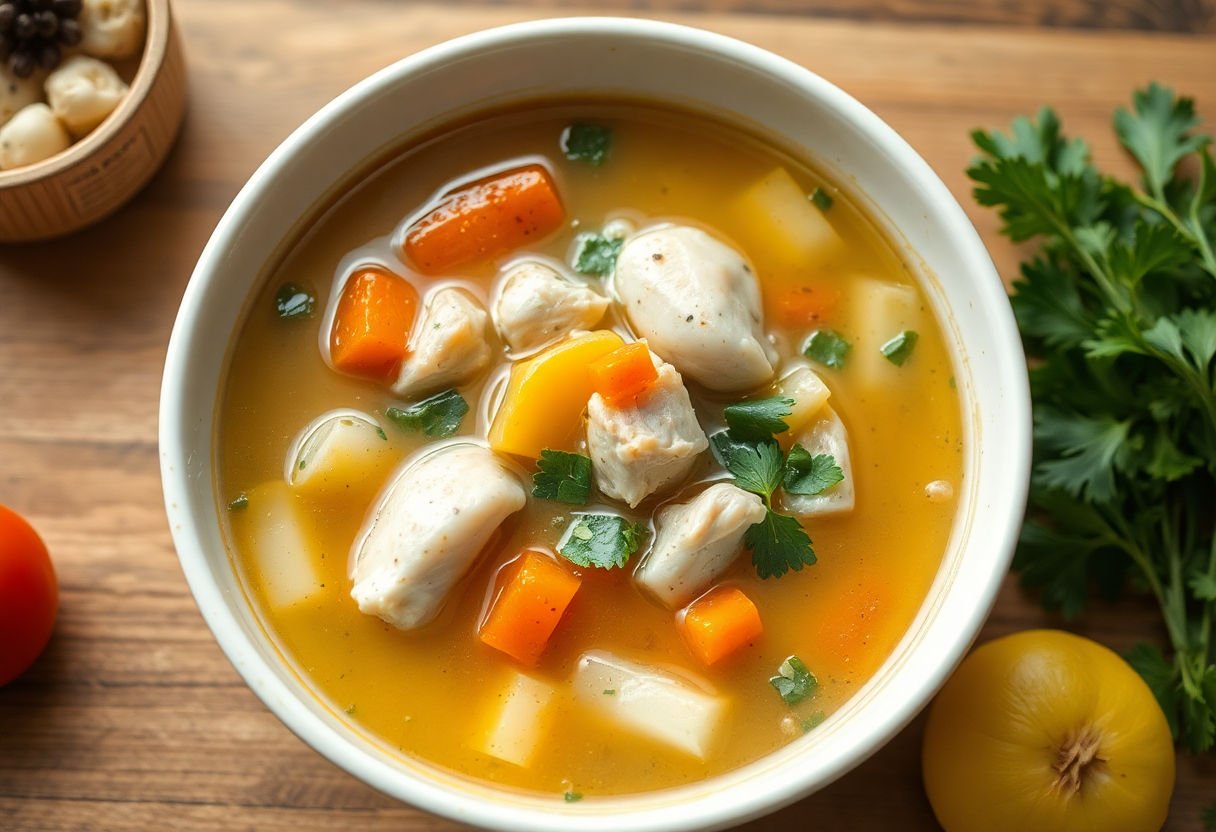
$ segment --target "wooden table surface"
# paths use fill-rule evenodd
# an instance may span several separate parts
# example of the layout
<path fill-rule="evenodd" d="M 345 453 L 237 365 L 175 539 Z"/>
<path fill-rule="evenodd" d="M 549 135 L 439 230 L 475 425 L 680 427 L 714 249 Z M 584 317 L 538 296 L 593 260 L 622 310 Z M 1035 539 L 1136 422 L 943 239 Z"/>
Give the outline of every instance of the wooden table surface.
<path fill-rule="evenodd" d="M 458 827 L 394 802 L 339 771 L 290 734 L 241 683 L 204 626 L 179 571 L 162 509 L 156 442 L 158 384 L 173 316 L 193 263 L 224 208 L 261 159 L 307 115 L 363 75 L 431 43 L 487 26 L 558 12 L 538 0 L 516 6 L 410 5 L 382 0 L 177 0 L 192 85 L 190 109 L 180 141 L 161 174 L 131 206 L 93 229 L 56 243 L 0 247 L 0 501 L 24 513 L 43 534 L 55 557 L 62 588 L 61 614 L 50 649 L 25 677 L 0 691 L 0 830 L 291 830 L 450 830 Z M 1014 273 L 1017 252 L 997 235 L 994 217 L 972 205 L 963 169 L 971 154 L 966 131 L 975 126 L 1004 126 L 1012 116 L 1053 101 L 1072 131 L 1091 137 L 1100 164 L 1127 170 L 1108 129 L 1110 111 L 1136 86 L 1157 78 L 1197 97 L 1213 128 L 1216 118 L 1216 8 L 1210 0 L 963 2 L 955 0 L 655 0 L 607 0 L 602 10 L 647 12 L 747 39 L 813 68 L 875 109 L 927 157 L 971 214 L 1007 278 Z M 862 767 L 811 798 L 747 829 L 936 830 L 919 782 L 920 719 Z M 1162 637 L 1153 608 L 1126 601 L 1096 608 L 1075 628 L 1118 649 Z M 1198 830 L 1200 808 L 1216 799 L 1216 758 L 1182 755 L 1169 830 Z M 1009 582 L 982 638 L 1034 626 L 1060 626 Z"/>

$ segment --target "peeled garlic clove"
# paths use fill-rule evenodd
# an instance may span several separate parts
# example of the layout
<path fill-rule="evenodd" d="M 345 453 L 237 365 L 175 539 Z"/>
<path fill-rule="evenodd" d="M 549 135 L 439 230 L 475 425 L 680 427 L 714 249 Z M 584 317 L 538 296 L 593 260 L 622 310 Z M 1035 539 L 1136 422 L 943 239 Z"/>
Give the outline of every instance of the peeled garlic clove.
<path fill-rule="evenodd" d="M 28 78 L 22 79 L 13 74 L 4 63 L 0 63 L 0 125 L 6 124 L 19 110 L 29 105 L 40 101 L 42 88 L 40 75 L 36 73 Z"/>
<path fill-rule="evenodd" d="M 84 53 L 95 57 L 116 59 L 132 57 L 139 53 L 143 45 L 146 17 L 143 0 L 83 0 L 79 21 L 82 37 L 79 46 Z"/>
<path fill-rule="evenodd" d="M 117 107 L 130 88 L 107 63 L 83 55 L 74 55 L 48 76 L 45 87 L 51 108 L 76 139 L 82 138 L 94 129 Z"/>
<path fill-rule="evenodd" d="M 0 169 L 5 170 L 30 165 L 48 158 L 69 147 L 72 141 L 66 129 L 48 105 L 36 102 L 21 109 L 0 129 Z"/>

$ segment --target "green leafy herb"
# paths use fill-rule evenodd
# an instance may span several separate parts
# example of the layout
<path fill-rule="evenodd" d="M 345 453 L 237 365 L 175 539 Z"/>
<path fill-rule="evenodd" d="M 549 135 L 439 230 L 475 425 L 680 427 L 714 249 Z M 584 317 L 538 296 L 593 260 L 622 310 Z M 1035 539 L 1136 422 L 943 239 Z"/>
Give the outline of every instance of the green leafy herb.
<path fill-rule="evenodd" d="M 790 570 L 799 571 L 805 566 L 813 565 L 817 560 L 810 538 L 796 518 L 776 512 L 770 506 L 764 520 L 748 528 L 744 536 L 744 543 L 752 554 L 752 561 L 760 578 L 765 579 L 772 577 L 780 578 Z"/>
<path fill-rule="evenodd" d="M 795 403 L 793 399 L 776 396 L 764 398 L 753 399 L 729 405 L 724 409 L 724 417 L 733 435 L 745 441 L 761 441 L 769 439 L 775 434 L 788 430 L 788 425 L 782 418 L 791 414 Z"/>
<path fill-rule="evenodd" d="M 897 366 L 902 366 L 910 356 L 918 340 L 918 333 L 910 330 L 904 330 L 886 342 L 880 347 L 880 351 L 889 361 Z"/>
<path fill-rule="evenodd" d="M 578 505 L 585 505 L 589 499 L 591 484 L 591 461 L 588 457 L 573 453 L 543 449 L 537 463 L 538 470 L 533 476 L 533 495 L 540 498 Z"/>
<path fill-rule="evenodd" d="M 735 484 L 747 491 L 760 495 L 767 501 L 780 485 L 782 477 L 782 458 L 780 448 L 776 442 L 770 439 L 760 442 L 739 441 L 732 431 L 720 431 L 710 438 L 712 450 L 716 458 L 735 479 Z"/>
<path fill-rule="evenodd" d="M 570 803 L 581 801 L 584 797 L 582 793 L 569 789 L 563 793 L 563 798 L 565 802 Z"/>
<path fill-rule="evenodd" d="M 817 727 L 825 721 L 825 714 L 821 711 L 816 711 L 801 720 L 801 727 L 804 733 L 808 733 Z"/>
<path fill-rule="evenodd" d="M 1110 596 L 1129 588 L 1150 594 L 1161 609 L 1171 650 L 1139 645 L 1128 658 L 1153 690 L 1178 739 L 1196 751 L 1211 749 L 1216 741 L 1216 553 L 1211 510 L 1216 481 L 1216 177 L 1209 136 L 1200 133 L 1193 103 L 1154 83 L 1134 95 L 1131 109 L 1116 112 L 1113 124 L 1119 140 L 1141 167 L 1140 183 L 1122 182 L 1097 170 L 1083 141 L 1065 137 L 1055 112 L 1044 107 L 1034 119 L 1018 118 L 1009 134 L 977 131 L 972 136 L 982 155 L 969 170 L 979 203 L 996 208 L 1007 236 L 1018 242 L 1037 239 L 1040 246 L 1022 266 L 1012 301 L 1032 368 L 1035 443 L 1031 506 L 1014 562 L 1024 584 L 1040 590 L 1043 604 L 1071 616 L 1081 613 L 1092 590 Z M 1198 172 L 1192 178 L 1178 172 L 1185 166 Z"/>
<path fill-rule="evenodd" d="M 810 195 L 810 199 L 821 211 L 826 212 L 832 207 L 834 200 L 823 188 L 817 187 Z"/>
<path fill-rule="evenodd" d="M 611 238 L 596 234 L 583 234 L 578 237 L 574 268 L 581 274 L 603 277 L 609 275 L 613 272 L 618 257 L 624 242 L 621 238 Z"/>
<path fill-rule="evenodd" d="M 616 694 L 616 689 L 604 689 L 602 693 L 607 696 L 611 696 Z"/>
<path fill-rule="evenodd" d="M 376 432 L 381 440 L 387 441 L 388 437 L 382 427 L 376 426 Z"/>
<path fill-rule="evenodd" d="M 585 161 L 595 166 L 599 166 L 607 159 L 612 141 L 612 130 L 607 127 L 595 124 L 575 122 L 564 130 L 561 140 L 561 148 L 567 159 L 574 161 Z"/>
<path fill-rule="evenodd" d="M 574 515 L 574 520 L 568 528 L 559 547 L 559 553 L 568 560 L 578 566 L 608 569 L 625 566 L 649 533 L 645 526 L 618 515 L 587 513 Z"/>
<path fill-rule="evenodd" d="M 844 479 L 843 472 L 832 455 L 820 454 L 813 456 L 800 444 L 796 443 L 788 453 L 784 467 L 783 486 L 786 492 L 793 494 L 813 496 L 832 488 Z"/>
<path fill-rule="evenodd" d="M 825 329 L 815 331 L 810 337 L 804 350 L 805 356 L 830 368 L 837 369 L 843 368 L 848 354 L 851 349 L 851 344 L 835 331 Z"/>
<path fill-rule="evenodd" d="M 770 683 L 778 693 L 787 705 L 795 705 L 812 696 L 818 688 L 818 681 L 798 656 L 791 655 L 778 667 L 778 674 L 770 678 Z"/>
<path fill-rule="evenodd" d="M 249 506 L 249 499 L 246 493 L 241 492 L 238 496 L 229 502 L 227 507 L 231 511 L 237 511 L 245 509 Z"/>
<path fill-rule="evenodd" d="M 275 296 L 275 304 L 278 317 L 282 319 L 298 319 L 311 317 L 315 310 L 316 298 L 312 290 L 290 283 L 281 285 Z"/>
<path fill-rule="evenodd" d="M 385 416 L 402 429 L 409 431 L 420 431 L 430 437 L 447 437 L 452 435 L 458 430 L 463 418 L 469 412 L 469 406 L 463 397 L 454 389 L 449 389 L 404 408 L 390 407 L 386 409 Z"/>

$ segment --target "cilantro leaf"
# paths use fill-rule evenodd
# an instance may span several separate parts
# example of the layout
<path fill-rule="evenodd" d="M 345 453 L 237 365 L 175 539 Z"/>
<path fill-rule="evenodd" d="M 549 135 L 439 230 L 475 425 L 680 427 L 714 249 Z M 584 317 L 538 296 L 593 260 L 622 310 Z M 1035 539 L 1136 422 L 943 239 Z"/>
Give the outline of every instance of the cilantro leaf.
<path fill-rule="evenodd" d="M 791 414 L 795 401 L 789 398 L 775 396 L 764 398 L 753 399 L 731 404 L 724 408 L 724 417 L 733 436 L 745 441 L 761 441 L 769 439 L 775 434 L 788 430 L 788 425 L 782 418 Z"/>
<path fill-rule="evenodd" d="M 809 198 L 821 211 L 826 213 L 832 206 L 834 201 L 830 194 L 821 187 L 816 187 L 809 197 Z"/>
<path fill-rule="evenodd" d="M 447 437 L 455 434 L 469 409 L 467 402 L 455 389 L 449 389 L 404 408 L 390 407 L 386 409 L 385 416 L 400 428 L 409 431 L 420 431 L 431 437 Z"/>
<path fill-rule="evenodd" d="M 760 578 L 781 577 L 790 570 L 799 571 L 805 566 L 813 565 L 817 559 L 812 547 L 812 541 L 796 518 L 778 513 L 769 508 L 764 520 L 749 527 L 744 536 L 745 547 L 752 553 L 752 561 Z"/>
<path fill-rule="evenodd" d="M 791 655 L 779 666 L 777 674 L 770 678 L 770 683 L 778 693 L 786 705 L 795 705 L 814 695 L 818 688 L 819 684 L 817 679 L 801 659 L 795 655 Z"/>
<path fill-rule="evenodd" d="M 578 236 L 574 267 L 579 273 L 602 277 L 608 276 L 614 271 L 616 262 L 624 243 L 622 238 L 610 238 L 600 235 L 591 233 Z"/>
<path fill-rule="evenodd" d="M 1145 89 L 1137 91 L 1133 96 L 1133 113 L 1121 108 L 1116 111 L 1114 122 L 1119 140 L 1143 168 L 1146 184 L 1150 193 L 1162 194 L 1180 160 L 1204 147 L 1209 141 L 1206 136 L 1190 134 L 1199 122 L 1195 114 L 1193 101 L 1188 98 L 1175 98 L 1173 90 L 1153 82 Z"/>
<path fill-rule="evenodd" d="M 840 369 L 844 367 L 847 356 L 851 348 L 851 344 L 835 331 L 823 329 L 812 333 L 804 349 L 804 353 L 807 357 L 833 369 Z"/>
<path fill-rule="evenodd" d="M 880 351 L 885 358 L 896 366 L 902 366 L 910 356 L 919 338 L 918 333 L 905 329 L 880 346 Z"/>
<path fill-rule="evenodd" d="M 747 491 L 760 495 L 767 500 L 780 485 L 782 477 L 782 460 L 780 446 L 771 439 L 756 443 L 738 441 L 731 431 L 722 431 L 711 436 L 711 443 L 716 457 L 735 479 L 735 484 Z"/>
<path fill-rule="evenodd" d="M 312 317 L 316 306 L 316 296 L 310 289 L 291 283 L 285 283 L 277 291 L 275 297 L 275 306 L 278 317 L 285 320 L 303 319 Z"/>
<path fill-rule="evenodd" d="M 633 522 L 619 515 L 590 513 L 576 514 L 568 527 L 558 548 L 559 553 L 568 560 L 578 566 L 608 569 L 625 566 L 648 535 L 648 529 L 642 524 Z"/>
<path fill-rule="evenodd" d="M 533 496 L 544 499 L 584 506 L 589 499 L 591 483 L 591 458 L 573 453 L 543 449 L 537 463 L 537 471 L 533 476 Z"/>
<path fill-rule="evenodd" d="M 573 161 L 584 161 L 598 167 L 607 159 L 612 140 L 612 128 L 590 123 L 576 122 L 564 129 L 561 139 L 561 148 L 566 158 Z"/>
<path fill-rule="evenodd" d="M 832 488 L 844 479 L 843 472 L 832 455 L 820 454 L 813 456 L 800 444 L 796 443 L 788 453 L 784 468 L 783 487 L 787 493 L 813 496 Z"/>

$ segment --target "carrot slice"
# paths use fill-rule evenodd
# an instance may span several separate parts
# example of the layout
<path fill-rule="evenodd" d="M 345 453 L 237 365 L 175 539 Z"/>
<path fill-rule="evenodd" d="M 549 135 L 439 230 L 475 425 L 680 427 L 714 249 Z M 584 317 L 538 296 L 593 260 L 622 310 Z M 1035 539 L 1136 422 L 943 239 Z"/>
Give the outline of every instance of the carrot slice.
<path fill-rule="evenodd" d="M 695 656 L 706 665 L 714 664 L 760 637 L 764 630 L 757 607 L 741 590 L 732 586 L 720 586 L 703 595 L 676 616 L 680 630 L 688 646 Z"/>
<path fill-rule="evenodd" d="M 385 379 L 394 375 L 408 351 L 407 345 L 418 306 L 418 292 L 406 279 L 378 267 L 367 267 L 352 274 L 344 285 L 331 329 L 330 352 L 332 367 L 340 372 L 377 379 Z"/>
<path fill-rule="evenodd" d="M 508 576 L 480 628 L 479 635 L 482 642 L 511 656 L 526 665 L 533 665 L 538 661 L 563 614 L 581 585 L 581 581 L 548 556 L 534 551 L 525 551 L 509 568 Z"/>
<path fill-rule="evenodd" d="M 619 348 L 597 360 L 589 366 L 594 390 L 600 394 L 609 405 L 618 407 L 630 404 L 659 377 L 652 362 L 647 344 L 634 341 Z"/>
<path fill-rule="evenodd" d="M 841 297 L 838 289 L 806 286 L 798 286 L 783 293 L 777 297 L 772 311 L 780 322 L 789 326 L 807 326 L 816 324 L 828 317 L 835 309 Z"/>
<path fill-rule="evenodd" d="M 404 252 L 412 264 L 426 274 L 438 274 L 452 267 L 509 251 L 529 242 L 536 241 L 558 228 L 564 219 L 564 209 L 549 172 L 542 165 L 528 165 L 472 183 L 447 195 L 437 207 L 410 226 L 405 235 Z"/>

